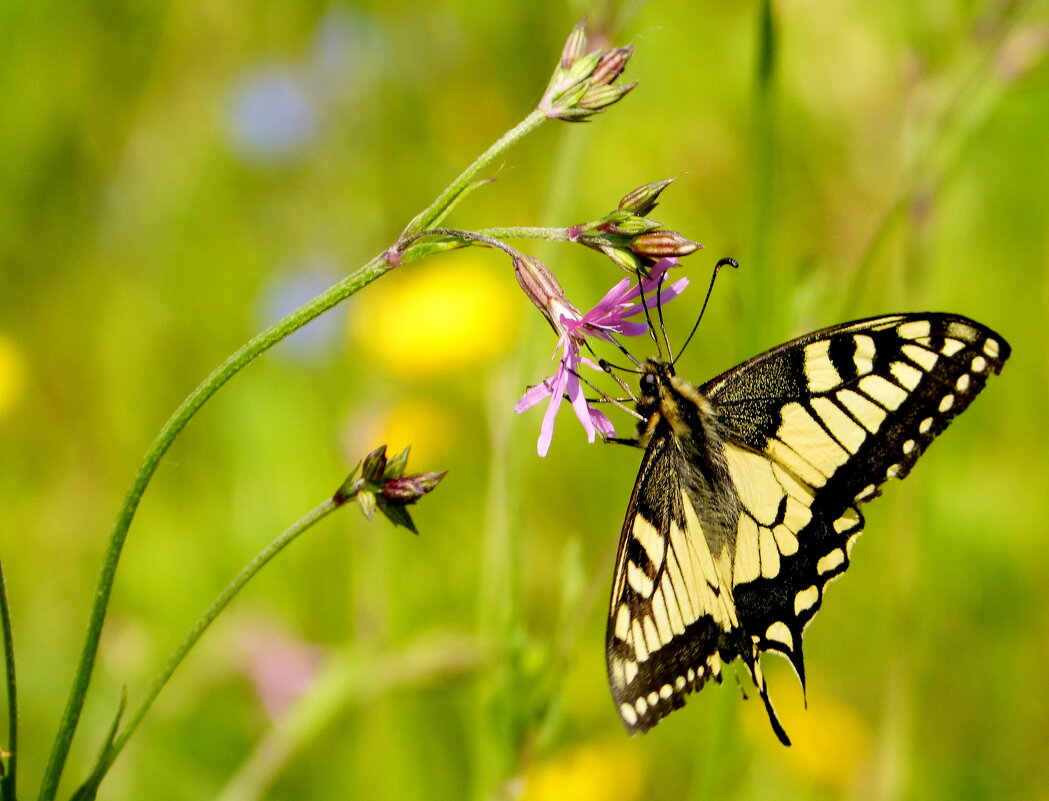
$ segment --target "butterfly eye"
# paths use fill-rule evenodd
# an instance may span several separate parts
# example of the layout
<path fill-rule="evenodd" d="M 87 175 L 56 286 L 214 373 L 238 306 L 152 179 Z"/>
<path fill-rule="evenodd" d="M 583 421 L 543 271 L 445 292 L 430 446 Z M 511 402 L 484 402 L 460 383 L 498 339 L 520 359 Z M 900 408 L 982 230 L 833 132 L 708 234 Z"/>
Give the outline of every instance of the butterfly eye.
<path fill-rule="evenodd" d="M 645 373 L 640 379 L 639 384 L 642 394 L 647 395 L 656 395 L 657 383 L 655 375 L 651 373 Z"/>

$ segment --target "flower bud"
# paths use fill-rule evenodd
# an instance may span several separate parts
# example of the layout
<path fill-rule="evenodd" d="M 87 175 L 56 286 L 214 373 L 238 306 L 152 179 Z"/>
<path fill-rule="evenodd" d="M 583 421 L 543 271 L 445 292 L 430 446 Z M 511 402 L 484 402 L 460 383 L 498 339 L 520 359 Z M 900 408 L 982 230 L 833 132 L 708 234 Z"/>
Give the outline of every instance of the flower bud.
<path fill-rule="evenodd" d="M 402 505 L 414 503 L 434 489 L 447 473 L 447 471 L 422 473 L 391 479 L 384 484 L 382 491 L 382 496 L 389 504 Z"/>
<path fill-rule="evenodd" d="M 623 197 L 619 202 L 618 209 L 629 212 L 641 217 L 645 217 L 656 207 L 659 196 L 674 179 L 666 179 L 659 181 L 651 182 L 635 189 Z"/>
<path fill-rule="evenodd" d="M 634 50 L 632 46 L 611 49 L 602 55 L 592 75 L 590 84 L 592 87 L 605 86 L 612 83 L 624 70 Z"/>
<path fill-rule="evenodd" d="M 386 445 L 382 445 L 367 455 L 363 462 L 362 474 L 364 479 L 373 484 L 381 484 L 383 480 L 383 474 L 386 468 L 387 461 L 386 456 Z"/>
<path fill-rule="evenodd" d="M 613 86 L 601 86 L 587 90 L 578 103 L 578 108 L 593 111 L 601 110 L 615 103 L 637 86 L 637 82 L 629 84 Z"/>
<path fill-rule="evenodd" d="M 599 227 L 602 233 L 634 238 L 641 234 L 661 229 L 661 224 L 652 220 L 626 213 L 618 212 L 608 216 L 609 222 Z M 615 219 L 618 213 L 620 219 Z"/>
<path fill-rule="evenodd" d="M 406 446 L 398 455 L 388 460 L 382 476 L 382 481 L 387 481 L 392 478 L 398 478 L 403 475 L 406 465 L 410 449 L 410 446 Z"/>
<path fill-rule="evenodd" d="M 372 491 L 358 491 L 355 497 L 365 517 L 369 520 L 373 519 L 377 504 L 376 496 Z"/>
<path fill-rule="evenodd" d="M 635 255 L 628 250 L 607 245 L 598 247 L 611 261 L 624 270 L 631 274 L 635 274 L 640 270 L 644 271 L 642 261 Z"/>
<path fill-rule="evenodd" d="M 571 121 L 583 120 L 618 101 L 633 88 L 635 84 L 614 86 L 613 83 L 623 71 L 633 51 L 632 47 L 586 52 L 587 40 L 583 23 L 579 23 L 573 29 L 565 43 L 558 66 L 555 70 L 538 107 L 547 117 Z"/>
<path fill-rule="evenodd" d="M 560 65 L 562 70 L 568 70 L 586 51 L 587 37 L 585 29 L 585 20 L 580 20 L 573 28 L 565 42 L 562 53 Z"/>
<path fill-rule="evenodd" d="M 630 247 L 634 254 L 644 257 L 686 256 L 696 251 L 702 246 L 684 237 L 676 231 L 664 230 L 658 230 L 642 234 L 634 238 Z"/>
<path fill-rule="evenodd" d="M 564 327 L 560 320 L 562 316 L 578 317 L 578 312 L 568 300 L 561 285 L 541 261 L 532 257 L 519 255 L 514 257 L 514 272 L 519 284 L 536 307 L 542 312 L 558 335 L 564 332 Z"/>

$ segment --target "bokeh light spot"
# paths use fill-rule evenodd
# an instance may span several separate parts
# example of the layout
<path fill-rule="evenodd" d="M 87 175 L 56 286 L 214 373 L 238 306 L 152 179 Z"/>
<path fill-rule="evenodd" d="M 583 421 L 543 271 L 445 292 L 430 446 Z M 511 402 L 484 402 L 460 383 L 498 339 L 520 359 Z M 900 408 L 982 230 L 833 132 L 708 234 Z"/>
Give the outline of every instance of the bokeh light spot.
<path fill-rule="evenodd" d="M 311 139 L 316 127 L 314 107 L 299 81 L 290 69 L 279 66 L 253 68 L 233 85 L 230 94 L 230 137 L 233 150 L 246 161 L 253 162 L 277 161 L 297 154 Z"/>
<path fill-rule="evenodd" d="M 25 377 L 25 365 L 21 351 L 14 340 L 0 331 L 0 419 L 3 419 L 18 402 L 23 393 Z"/>
<path fill-rule="evenodd" d="M 465 251 L 446 256 L 426 266 L 407 266 L 400 275 L 391 275 L 372 290 L 365 291 L 350 313 L 351 336 L 364 353 L 393 375 L 424 379 L 490 362 L 503 355 L 517 337 L 526 303 L 518 288 L 508 263 L 500 264 L 490 255 Z"/>
<path fill-rule="evenodd" d="M 566 798 L 575 801 L 631 801 L 640 797 L 644 778 L 639 752 L 628 743 L 598 742 L 586 744 L 561 752 L 531 768 L 525 778 L 525 786 L 521 801 L 561 801 Z"/>

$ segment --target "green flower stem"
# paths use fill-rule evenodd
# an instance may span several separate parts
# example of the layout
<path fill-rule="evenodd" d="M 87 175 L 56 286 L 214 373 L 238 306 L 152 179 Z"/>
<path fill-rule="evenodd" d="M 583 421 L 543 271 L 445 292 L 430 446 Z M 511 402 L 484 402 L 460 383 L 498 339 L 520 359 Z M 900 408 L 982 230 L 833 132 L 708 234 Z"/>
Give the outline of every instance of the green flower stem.
<path fill-rule="evenodd" d="M 275 344 L 390 270 L 384 254 L 373 259 L 348 277 L 251 339 L 208 376 L 182 403 L 161 430 L 148 451 L 133 481 L 113 527 L 98 580 L 85 640 L 71 690 L 42 781 L 39 797 L 40 801 L 53 801 L 83 706 L 91 676 L 117 567 L 127 533 L 142 495 L 163 456 L 178 435 L 203 404 L 236 373 Z"/>
<path fill-rule="evenodd" d="M 99 779 L 105 773 L 119 754 L 161 691 L 192 648 L 215 619 L 229 604 L 240 591 L 265 565 L 303 533 L 344 504 L 348 498 L 338 502 L 334 497 L 326 500 L 305 515 L 283 532 L 247 564 L 216 598 L 173 652 L 162 670 L 153 680 L 139 705 L 129 717 L 125 727 L 101 759 Z"/>
<path fill-rule="evenodd" d="M 16 762 L 18 757 L 17 728 L 17 690 L 13 638 L 5 580 L 1 562 L 0 564 L 0 624 L 2 631 L 5 667 L 8 717 L 8 740 L 6 748 L 10 755 L 5 772 L 0 766 L 0 801 L 16 801 Z"/>
<path fill-rule="evenodd" d="M 566 242 L 570 241 L 568 229 L 557 227 L 511 227 L 507 228 L 495 228 L 481 229 L 473 233 L 489 238 L 500 240 L 522 240 L 559 241 Z"/>
<path fill-rule="evenodd" d="M 536 129 L 547 118 L 541 111 L 535 110 L 493 144 L 441 193 L 432 204 L 409 223 L 401 236 L 402 240 L 434 226 L 444 215 L 447 210 L 457 201 L 462 193 L 469 188 L 480 171 L 486 167 L 522 138 Z"/>

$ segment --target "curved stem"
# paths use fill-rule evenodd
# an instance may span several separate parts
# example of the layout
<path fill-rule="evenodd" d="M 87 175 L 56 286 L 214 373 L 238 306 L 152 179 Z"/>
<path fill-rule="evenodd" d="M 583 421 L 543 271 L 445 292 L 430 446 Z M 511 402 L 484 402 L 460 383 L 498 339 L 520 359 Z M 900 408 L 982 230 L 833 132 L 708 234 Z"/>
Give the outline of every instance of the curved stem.
<path fill-rule="evenodd" d="M 164 667 L 151 683 L 143 699 L 128 719 L 126 726 L 103 757 L 97 773 L 99 781 L 119 754 L 174 672 L 210 625 L 247 583 L 271 560 L 281 551 L 307 530 L 345 503 L 330 497 L 305 515 L 283 532 L 245 566 L 216 598 L 169 657 Z"/>
<path fill-rule="evenodd" d="M 494 143 L 477 159 L 464 170 L 434 201 L 430 206 L 412 220 L 401 235 L 402 240 L 434 225 L 457 199 L 461 193 L 469 187 L 480 171 L 489 165 L 505 151 L 522 138 L 533 131 L 547 118 L 541 111 L 535 110 Z"/>
<path fill-rule="evenodd" d="M 8 717 L 8 741 L 6 746 L 9 756 L 6 772 L 0 771 L 0 800 L 5 801 L 16 801 L 16 771 L 18 755 L 17 686 L 15 665 L 13 637 L 5 579 L 0 562 L 0 624 L 2 632 L 5 668 Z"/>
<path fill-rule="evenodd" d="M 134 478 L 113 527 L 98 580 L 84 643 L 71 690 L 42 781 L 39 801 L 53 801 L 83 706 L 95 660 L 115 574 L 126 536 L 140 500 L 160 461 L 176 437 L 205 402 L 237 372 L 275 344 L 379 277 L 390 269 L 384 255 L 376 257 L 348 277 L 251 339 L 210 374 L 182 403 L 163 427 L 148 451 Z"/>
<path fill-rule="evenodd" d="M 509 227 L 507 228 L 495 228 L 479 229 L 476 234 L 494 239 L 507 240 L 525 239 L 547 241 L 570 241 L 568 230 L 560 227 Z"/>

